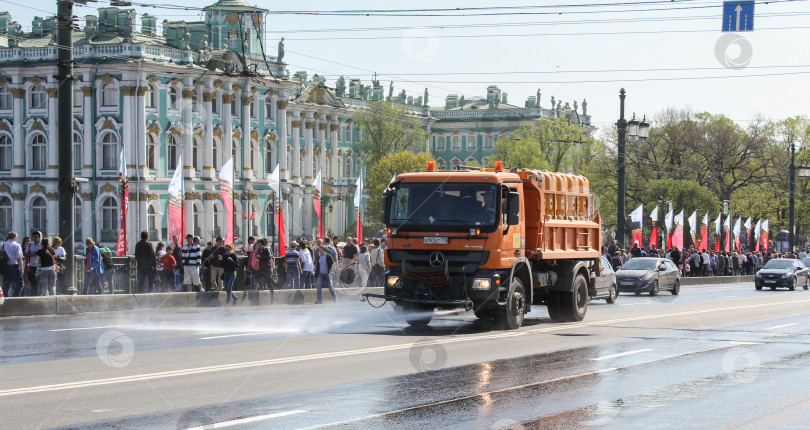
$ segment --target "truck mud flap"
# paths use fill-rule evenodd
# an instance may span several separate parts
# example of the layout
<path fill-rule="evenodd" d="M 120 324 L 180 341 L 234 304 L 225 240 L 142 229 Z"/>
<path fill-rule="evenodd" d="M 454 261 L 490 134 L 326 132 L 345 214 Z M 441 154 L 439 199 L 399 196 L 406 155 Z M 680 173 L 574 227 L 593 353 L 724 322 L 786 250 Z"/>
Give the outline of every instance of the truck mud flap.
<path fill-rule="evenodd" d="M 391 296 L 382 294 L 364 293 L 362 296 L 364 301 L 368 301 L 368 298 L 378 298 L 393 302 L 398 304 L 407 303 L 438 307 L 446 307 L 463 308 L 470 311 L 473 307 L 473 304 L 471 300 L 428 300 L 404 298 L 396 296 Z"/>

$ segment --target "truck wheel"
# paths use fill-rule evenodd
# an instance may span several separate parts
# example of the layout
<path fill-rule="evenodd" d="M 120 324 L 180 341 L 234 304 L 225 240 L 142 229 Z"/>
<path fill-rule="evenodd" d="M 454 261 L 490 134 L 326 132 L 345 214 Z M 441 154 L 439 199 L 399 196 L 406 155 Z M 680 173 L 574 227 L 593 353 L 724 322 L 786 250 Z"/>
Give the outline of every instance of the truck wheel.
<path fill-rule="evenodd" d="M 575 276 L 572 292 L 568 292 L 560 293 L 559 298 L 561 317 L 563 322 L 577 322 L 583 320 L 587 311 L 588 301 L 587 282 L 584 276 L 580 275 Z"/>
<path fill-rule="evenodd" d="M 433 308 L 409 303 L 404 303 L 403 308 L 405 319 L 408 324 L 413 327 L 424 328 L 430 323 L 433 315 Z"/>
<path fill-rule="evenodd" d="M 547 304 L 548 311 L 550 319 L 554 322 L 564 322 L 560 308 L 561 308 L 560 301 L 560 296 L 565 293 L 557 291 L 550 291 L 548 295 Z"/>
<path fill-rule="evenodd" d="M 524 317 L 526 307 L 525 296 L 525 292 L 522 281 L 518 277 L 513 277 L 508 293 L 505 307 L 497 310 L 496 315 L 497 322 L 502 325 L 506 330 L 514 330 L 519 328 L 522 324 Z"/>

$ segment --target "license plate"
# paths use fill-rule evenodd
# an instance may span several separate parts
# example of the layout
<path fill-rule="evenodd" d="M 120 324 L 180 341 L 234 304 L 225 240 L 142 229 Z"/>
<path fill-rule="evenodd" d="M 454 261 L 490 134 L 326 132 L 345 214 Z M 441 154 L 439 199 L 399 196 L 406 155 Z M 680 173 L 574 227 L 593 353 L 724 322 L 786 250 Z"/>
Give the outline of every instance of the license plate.
<path fill-rule="evenodd" d="M 621 282 L 620 285 L 625 286 L 631 286 L 635 284 L 632 282 Z"/>
<path fill-rule="evenodd" d="M 448 238 L 446 237 L 424 237 L 423 239 L 423 243 L 426 244 L 447 244 L 448 242 Z"/>
<path fill-rule="evenodd" d="M 767 279 L 763 282 L 768 283 L 774 283 L 778 282 L 775 280 L 771 280 Z"/>

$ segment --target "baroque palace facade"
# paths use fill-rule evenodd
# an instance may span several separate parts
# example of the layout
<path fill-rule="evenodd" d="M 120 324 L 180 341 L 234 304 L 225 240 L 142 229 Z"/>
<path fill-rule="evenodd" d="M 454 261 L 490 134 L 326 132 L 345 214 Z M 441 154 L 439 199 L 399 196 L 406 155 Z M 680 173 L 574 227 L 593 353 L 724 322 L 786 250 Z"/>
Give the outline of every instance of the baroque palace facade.
<path fill-rule="evenodd" d="M 185 189 L 186 230 L 207 239 L 224 234 L 227 222 L 219 191 L 217 176 L 222 165 L 233 155 L 235 162 L 235 232 L 242 240 L 246 235 L 267 236 L 274 235 L 274 195 L 265 177 L 280 164 L 287 237 L 316 232 L 312 203 L 314 178 L 319 170 L 324 173 L 325 231 L 341 235 L 354 218 L 352 200 L 356 178 L 365 173 L 362 153 L 353 149 L 361 137 L 351 118 L 356 110 L 381 99 L 401 105 L 423 120 L 430 137 L 425 146 L 445 168 L 472 162 L 485 163 L 497 140 L 533 118 L 564 116 L 593 133 L 584 100 L 582 114 L 560 103 L 547 109 L 539 107 L 539 91 L 521 107 L 507 104 L 507 96 L 493 85 L 484 97 L 467 100 L 450 94 L 442 107 L 428 107 L 428 92 L 416 97 L 386 89 L 375 79 L 367 86 L 358 79 L 339 78 L 331 89 L 322 77 L 298 71 L 291 76 L 283 60 L 283 42 L 275 56 L 264 55 L 265 10 L 239 0 L 221 0 L 205 9 L 203 22 L 163 21 L 161 34 L 157 34 L 156 18 L 143 13 L 138 31 L 134 9 L 98 8 L 98 16 L 87 16 L 84 30 L 74 32 L 74 172 L 80 183 L 76 197 L 76 241 L 89 237 L 114 246 L 120 226 L 119 154 L 123 148 L 128 170 L 130 205 L 127 228 L 131 251 L 141 229 L 151 231 L 150 239 L 167 241 L 168 185 L 176 169 L 182 169 Z M 28 34 L 6 13 L 0 13 L 0 235 L 13 230 L 25 235 L 37 229 L 48 235 L 57 234 L 57 166 L 61 161 L 57 154 L 56 38 L 52 18 L 35 18 Z"/>

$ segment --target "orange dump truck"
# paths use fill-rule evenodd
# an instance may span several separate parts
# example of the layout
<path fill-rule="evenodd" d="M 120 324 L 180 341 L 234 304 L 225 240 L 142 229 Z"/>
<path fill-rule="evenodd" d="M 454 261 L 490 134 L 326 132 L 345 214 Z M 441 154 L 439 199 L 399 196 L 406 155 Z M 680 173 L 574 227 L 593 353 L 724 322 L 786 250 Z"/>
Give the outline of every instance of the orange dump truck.
<path fill-rule="evenodd" d="M 432 163 L 428 165 L 428 172 L 408 173 L 396 176 L 383 193 L 383 216 L 388 233 L 385 261 L 387 270 L 384 294 L 365 294 L 366 297 L 384 298 L 403 311 L 409 324 L 416 326 L 429 324 L 435 309 L 468 309 L 480 318 L 493 319 L 508 329 L 517 329 L 533 305 L 546 305 L 553 321 L 580 321 L 585 317 L 590 296 L 596 295 L 594 275 L 599 273 L 601 226 L 587 178 L 577 175 L 525 169 L 503 170 L 499 161 L 494 168 L 472 169 L 435 172 Z"/>

